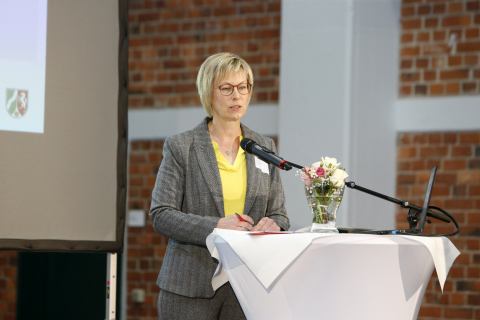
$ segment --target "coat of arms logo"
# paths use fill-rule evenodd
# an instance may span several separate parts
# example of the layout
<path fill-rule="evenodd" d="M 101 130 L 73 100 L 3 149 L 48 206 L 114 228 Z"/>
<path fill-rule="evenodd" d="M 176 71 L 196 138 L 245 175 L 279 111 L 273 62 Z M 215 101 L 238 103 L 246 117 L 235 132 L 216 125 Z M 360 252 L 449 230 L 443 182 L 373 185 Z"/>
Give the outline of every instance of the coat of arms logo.
<path fill-rule="evenodd" d="M 10 116 L 17 119 L 23 117 L 26 113 L 28 109 L 28 90 L 12 89 L 7 89 L 6 96 L 6 109 Z"/>

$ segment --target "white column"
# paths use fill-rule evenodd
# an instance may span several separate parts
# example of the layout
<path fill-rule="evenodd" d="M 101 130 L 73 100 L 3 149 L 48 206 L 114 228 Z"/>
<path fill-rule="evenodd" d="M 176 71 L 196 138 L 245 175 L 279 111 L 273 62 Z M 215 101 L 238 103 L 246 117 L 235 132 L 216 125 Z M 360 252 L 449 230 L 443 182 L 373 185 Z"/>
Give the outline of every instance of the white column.
<path fill-rule="evenodd" d="M 351 180 L 360 185 L 391 196 L 395 196 L 395 128 L 393 107 L 397 89 L 400 0 L 282 0 L 282 6 L 280 102 L 279 107 L 279 143 L 280 155 L 286 159 L 302 165 L 311 165 L 323 156 L 336 157 L 346 168 Z M 338 226 L 377 228 L 390 228 L 394 226 L 394 206 L 384 201 L 347 189 L 338 217 Z M 282 177 L 287 199 L 287 211 L 291 219 L 292 229 L 300 228 L 312 222 L 300 179 L 291 172 L 283 172 Z"/>

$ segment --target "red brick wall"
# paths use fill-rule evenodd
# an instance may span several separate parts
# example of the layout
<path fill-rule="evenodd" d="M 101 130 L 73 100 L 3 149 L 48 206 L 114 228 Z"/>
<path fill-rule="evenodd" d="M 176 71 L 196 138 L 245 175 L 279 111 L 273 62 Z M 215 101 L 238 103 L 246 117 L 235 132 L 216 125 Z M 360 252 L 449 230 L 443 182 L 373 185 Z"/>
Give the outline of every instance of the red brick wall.
<path fill-rule="evenodd" d="M 161 266 L 168 239 L 155 233 L 148 217 L 148 212 L 150 207 L 151 195 L 162 156 L 163 141 L 146 141 L 132 142 L 129 158 L 129 209 L 139 209 L 145 211 L 147 222 L 147 228 L 127 227 L 128 236 L 127 267 L 127 293 L 127 315 L 127 320 L 149 320 L 158 319 L 156 305 L 159 289 L 155 283 Z M 146 293 L 146 299 L 144 304 L 136 304 L 132 302 L 131 293 L 133 289 L 143 289 Z"/>
<path fill-rule="evenodd" d="M 448 1 L 428 0 L 403 0 L 402 4 L 401 19 L 402 29 L 400 47 L 400 68 L 399 93 L 400 97 L 417 96 L 432 96 L 470 94 L 480 94 L 480 0 L 452 0 Z M 449 44 L 451 34 L 457 35 L 456 53 Z"/>
<path fill-rule="evenodd" d="M 17 272 L 17 252 L 13 251 L 0 251 L 0 320 L 14 320 L 16 313 L 16 294 Z"/>
<path fill-rule="evenodd" d="M 201 64 L 207 57 L 213 54 L 226 51 L 238 54 L 246 60 L 252 67 L 255 79 L 255 88 L 252 103 L 278 102 L 280 29 L 280 0 L 168 0 L 161 1 L 141 0 L 131 0 L 129 4 L 130 40 L 129 62 L 130 78 L 130 95 L 129 104 L 131 108 L 162 108 L 182 106 L 201 106 L 195 86 L 196 75 Z"/>
<path fill-rule="evenodd" d="M 435 165 L 439 166 L 431 203 L 445 209 L 454 215 L 461 227 L 461 234 L 450 239 L 462 253 L 452 267 L 442 296 L 435 273 L 430 281 L 420 310 L 419 319 L 480 319 L 480 132 L 440 132 L 436 133 L 401 133 L 398 137 L 397 197 L 418 204 L 422 204 L 430 169 Z M 399 97 L 480 94 L 480 0 L 402 0 L 401 16 L 402 31 L 400 42 L 400 68 Z M 452 232 L 453 225 L 435 221 L 426 230 L 436 233 Z M 398 209 L 397 218 L 397 227 L 406 227 L 406 212 Z M 456 35 L 456 53 L 448 43 L 452 34 Z"/>
<path fill-rule="evenodd" d="M 397 153 L 398 157 L 397 176 L 397 198 L 421 205 L 423 201 L 430 170 L 434 165 L 438 165 L 438 171 L 430 204 L 443 208 L 453 215 L 460 225 L 461 230 L 460 234 L 449 238 L 462 253 L 454 263 L 447 278 L 443 296 L 435 273 L 432 277 L 427 288 L 419 315 L 419 320 L 434 319 L 480 319 L 480 132 L 450 132 L 446 133 L 399 133 Z M 427 232 L 440 233 L 452 232 L 454 228 L 453 223 L 448 224 L 433 219 L 433 223 L 427 227 Z M 397 227 L 407 227 L 406 220 L 406 210 L 398 208 L 397 217 Z"/>

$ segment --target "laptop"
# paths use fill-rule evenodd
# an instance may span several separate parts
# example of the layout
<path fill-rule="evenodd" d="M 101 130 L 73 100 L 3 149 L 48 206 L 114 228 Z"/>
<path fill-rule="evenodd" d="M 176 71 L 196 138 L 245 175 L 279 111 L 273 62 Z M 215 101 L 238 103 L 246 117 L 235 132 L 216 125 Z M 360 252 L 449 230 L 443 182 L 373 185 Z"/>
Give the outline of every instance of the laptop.
<path fill-rule="evenodd" d="M 426 219 L 427 213 L 432 192 L 435 178 L 437 169 L 437 166 L 434 166 L 431 171 L 424 202 L 421 213 L 420 219 L 416 228 L 407 229 L 389 230 L 376 230 L 362 231 L 357 233 L 372 234 L 387 235 L 392 234 L 413 235 L 417 235 L 423 232 Z"/>

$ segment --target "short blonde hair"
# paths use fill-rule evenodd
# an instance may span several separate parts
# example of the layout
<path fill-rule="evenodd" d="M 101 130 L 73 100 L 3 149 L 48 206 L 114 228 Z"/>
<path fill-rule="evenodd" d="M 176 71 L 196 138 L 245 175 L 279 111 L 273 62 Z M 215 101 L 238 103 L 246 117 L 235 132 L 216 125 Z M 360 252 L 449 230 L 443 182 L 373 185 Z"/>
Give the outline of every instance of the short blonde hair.
<path fill-rule="evenodd" d="M 212 108 L 212 95 L 215 83 L 215 81 L 220 81 L 226 78 L 228 75 L 238 73 L 242 68 L 248 83 L 253 85 L 253 74 L 251 69 L 247 62 L 236 54 L 230 53 L 218 53 L 207 58 L 201 65 L 197 78 L 196 84 L 200 97 L 201 102 L 208 116 L 211 118 L 213 117 Z M 251 98 L 252 90 L 249 95 L 249 99 Z"/>

